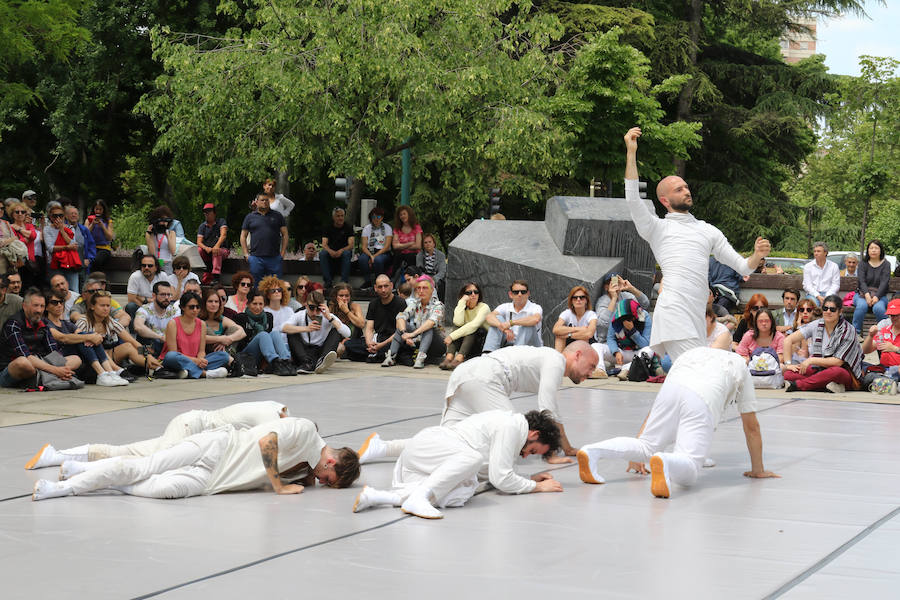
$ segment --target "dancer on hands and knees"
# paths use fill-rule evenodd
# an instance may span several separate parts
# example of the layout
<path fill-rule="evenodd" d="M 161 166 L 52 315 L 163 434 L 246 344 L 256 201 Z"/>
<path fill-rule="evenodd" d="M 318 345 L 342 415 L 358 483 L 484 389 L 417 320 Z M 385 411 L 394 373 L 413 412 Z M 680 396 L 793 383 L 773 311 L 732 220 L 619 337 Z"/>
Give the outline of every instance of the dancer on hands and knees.
<path fill-rule="evenodd" d="M 499 491 L 509 494 L 520 494 L 536 492 L 561 492 L 563 488 L 548 472 L 540 473 L 529 478 L 517 474 L 514 467 L 518 457 L 554 452 L 560 445 L 560 434 L 556 423 L 548 411 L 531 411 L 525 415 L 495 410 L 471 416 L 450 427 L 435 426 L 424 429 L 410 439 L 395 465 L 391 490 L 379 490 L 366 486 L 358 496 L 353 508 L 354 513 L 375 506 L 399 506 L 405 513 L 429 519 L 438 519 L 444 517 L 438 508 L 461 507 L 475 494 L 480 483 L 488 482 Z"/>
<path fill-rule="evenodd" d="M 651 491 L 655 497 L 670 498 L 673 483 L 689 487 L 695 483 L 710 446 L 713 433 L 726 407 L 735 402 L 740 413 L 751 461 L 751 470 L 743 473 L 750 478 L 780 477 L 764 469 L 760 427 L 756 415 L 756 397 L 751 377 L 742 357 L 733 353 L 712 348 L 697 348 L 686 352 L 673 364 L 636 438 L 618 437 L 582 447 L 578 452 L 579 473 L 583 482 L 597 484 L 606 482 L 599 472 L 599 460 L 608 458 L 629 460 L 628 470 L 643 474 L 648 473 L 644 463 L 650 461 Z M 675 446 L 671 452 L 663 452 L 672 442 Z"/>

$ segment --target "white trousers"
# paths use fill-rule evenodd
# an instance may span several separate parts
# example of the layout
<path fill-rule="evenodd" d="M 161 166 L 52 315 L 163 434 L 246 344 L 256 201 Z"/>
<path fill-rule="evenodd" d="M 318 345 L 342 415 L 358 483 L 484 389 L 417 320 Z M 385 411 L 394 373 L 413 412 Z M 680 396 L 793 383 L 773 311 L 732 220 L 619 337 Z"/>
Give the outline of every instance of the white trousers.
<path fill-rule="evenodd" d="M 463 442 L 455 433 L 444 427 L 436 426 L 424 429 L 409 440 L 395 465 L 392 484 L 393 490 L 404 500 L 416 489 L 421 488 L 431 492 L 438 507 L 460 507 L 474 495 L 478 484 L 477 475 L 484 462 L 482 455 Z"/>
<path fill-rule="evenodd" d="M 119 456 L 148 456 L 153 453 L 170 447 L 193 435 L 214 427 L 207 422 L 206 411 L 193 410 L 178 415 L 169 422 L 162 436 L 125 445 L 90 444 L 88 450 L 88 460 L 92 461 Z"/>
<path fill-rule="evenodd" d="M 473 379 L 459 385 L 451 398 L 447 399 L 441 420 L 441 426 L 449 426 L 470 416 L 492 410 L 515 411 L 510 398 L 503 386 L 498 383 L 481 379 Z"/>
<path fill-rule="evenodd" d="M 143 457 L 120 456 L 87 463 L 87 470 L 59 484 L 71 489 L 75 495 L 106 489 L 118 490 L 126 494 L 152 498 L 185 498 L 202 494 L 213 471 L 227 446 L 230 435 L 228 431 L 213 431 L 195 435 L 171 447 Z"/>
<path fill-rule="evenodd" d="M 668 354 L 673 364 L 679 356 L 694 348 L 705 347 L 706 343 L 705 339 L 695 338 L 685 338 L 687 339 L 669 340 L 656 345 L 652 346 L 652 350 L 661 358 Z"/>
<path fill-rule="evenodd" d="M 614 458 L 646 463 L 654 454 L 660 454 L 666 464 L 670 480 L 674 483 L 689 486 L 695 483 L 712 440 L 714 425 L 710 411 L 701 397 L 692 391 L 674 383 L 664 382 L 652 406 L 643 431 L 639 438 L 623 437 L 613 438 L 585 446 L 590 453 L 601 458 Z M 671 453 L 660 452 L 674 441 L 674 447 Z"/>

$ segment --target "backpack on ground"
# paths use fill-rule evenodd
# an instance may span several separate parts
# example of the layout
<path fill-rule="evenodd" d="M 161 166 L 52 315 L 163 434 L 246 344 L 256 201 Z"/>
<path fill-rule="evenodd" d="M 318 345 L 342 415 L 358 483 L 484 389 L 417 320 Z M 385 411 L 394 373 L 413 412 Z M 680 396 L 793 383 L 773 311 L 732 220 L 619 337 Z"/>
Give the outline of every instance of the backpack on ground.
<path fill-rule="evenodd" d="M 784 384 L 784 379 L 779 360 L 775 351 L 770 347 L 758 347 L 751 353 L 748 365 L 753 383 L 755 388 L 780 389 Z"/>

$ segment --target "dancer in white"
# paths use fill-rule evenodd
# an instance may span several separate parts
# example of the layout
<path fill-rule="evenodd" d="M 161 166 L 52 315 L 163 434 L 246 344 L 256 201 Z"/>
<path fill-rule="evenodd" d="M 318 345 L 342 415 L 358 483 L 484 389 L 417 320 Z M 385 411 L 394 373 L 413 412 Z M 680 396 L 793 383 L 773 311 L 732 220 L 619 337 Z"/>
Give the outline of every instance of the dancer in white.
<path fill-rule="evenodd" d="M 93 462 L 66 461 L 60 469 L 61 481 L 38 480 L 35 484 L 32 499 L 37 500 L 108 490 L 150 498 L 179 498 L 261 488 L 269 484 L 276 494 L 298 494 L 315 482 L 332 487 L 348 487 L 360 475 L 357 454 L 349 448 L 333 449 L 319 436 L 315 424 L 307 419 L 288 417 L 240 431 L 230 425 L 190 436 L 176 445 L 144 457 L 121 456 Z"/>
<path fill-rule="evenodd" d="M 645 461 L 650 460 L 651 491 L 655 497 L 670 498 L 672 483 L 689 486 L 695 483 L 711 442 L 713 433 L 726 407 L 734 401 L 740 414 L 751 460 L 751 470 L 743 474 L 748 477 L 757 478 L 780 477 L 764 468 L 762 456 L 762 440 L 756 412 L 756 396 L 749 372 L 741 356 L 715 348 L 697 348 L 685 352 L 673 365 L 654 402 L 637 438 L 619 437 L 582 447 L 577 454 L 580 477 L 586 483 L 605 483 L 597 468 L 601 458 L 623 458 L 630 461 L 628 469 L 646 475 Z M 674 441 L 673 452 L 661 451 Z"/>
<path fill-rule="evenodd" d="M 25 464 L 25 469 L 36 469 L 53 466 L 61 466 L 66 460 L 81 462 L 94 461 L 117 456 L 147 456 L 153 453 L 170 447 L 195 434 L 229 425 L 239 429 L 248 429 L 264 423 L 289 416 L 289 410 L 283 403 L 271 401 L 237 403 L 214 411 L 192 410 L 178 415 L 169 422 L 162 436 L 125 445 L 87 444 L 58 451 L 50 444 L 45 445 Z"/>
<path fill-rule="evenodd" d="M 561 353 L 552 348 L 525 346 L 509 346 L 466 361 L 454 370 L 447 384 L 441 426 L 449 426 L 475 414 L 491 410 L 514 411 L 510 396 L 516 392 L 537 393 L 538 410 L 548 410 L 560 429 L 561 446 L 566 455 L 573 457 L 578 450 L 570 444 L 559 416 L 556 396 L 564 375 L 577 385 L 585 380 L 597 366 L 600 357 L 586 341 L 576 341 L 569 344 Z M 361 464 L 382 458 L 399 456 L 408 440 L 382 440 L 377 433 L 372 433 L 359 450 Z M 548 462 L 572 462 L 564 458 L 549 457 Z"/>
<path fill-rule="evenodd" d="M 639 235 L 648 242 L 662 270 L 664 284 L 654 310 L 650 346 L 659 357 L 668 353 L 673 362 L 684 352 L 692 348 L 705 346 L 706 333 L 704 309 L 708 295 L 708 260 L 711 253 L 719 261 L 743 275 L 749 275 L 770 252 L 769 241 L 758 236 L 753 254 L 746 260 L 734 250 L 720 230 L 690 214 L 693 203 L 691 193 L 686 182 L 678 176 L 669 176 L 660 181 L 657 187 L 657 198 L 668 211 L 665 219 L 658 219 L 639 196 L 637 160 L 637 139 L 641 134 L 640 128 L 634 127 L 624 136 L 627 152 L 625 178 L 625 195 L 631 216 Z"/>
<path fill-rule="evenodd" d="M 531 411 L 525 415 L 503 411 L 489 411 L 469 417 L 450 426 L 437 426 L 426 428 L 410 439 L 395 465 L 391 491 L 378 490 L 367 486 L 359 493 L 353 508 L 354 513 L 375 506 L 400 506 L 403 512 L 428 519 L 440 519 L 444 516 L 436 507 L 461 507 L 475 494 L 480 482 L 488 482 L 501 492 L 516 494 L 536 492 L 562 492 L 562 485 L 546 472 L 527 478 L 517 474 L 514 469 L 516 458 L 551 452 L 559 447 L 559 428 L 548 411 Z"/>

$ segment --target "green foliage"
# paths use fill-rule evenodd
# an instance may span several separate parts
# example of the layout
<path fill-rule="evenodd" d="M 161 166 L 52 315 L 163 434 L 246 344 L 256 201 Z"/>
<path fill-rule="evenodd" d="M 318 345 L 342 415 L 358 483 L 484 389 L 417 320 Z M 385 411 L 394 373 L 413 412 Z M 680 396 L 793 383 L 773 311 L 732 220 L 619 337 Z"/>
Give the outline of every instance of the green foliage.
<path fill-rule="evenodd" d="M 151 203 L 142 203 L 136 204 L 125 203 L 111 207 L 111 218 L 113 222 L 115 236 L 114 247 L 125 249 L 133 249 L 146 242 L 144 234 L 148 226 L 147 214 L 152 207 Z"/>

